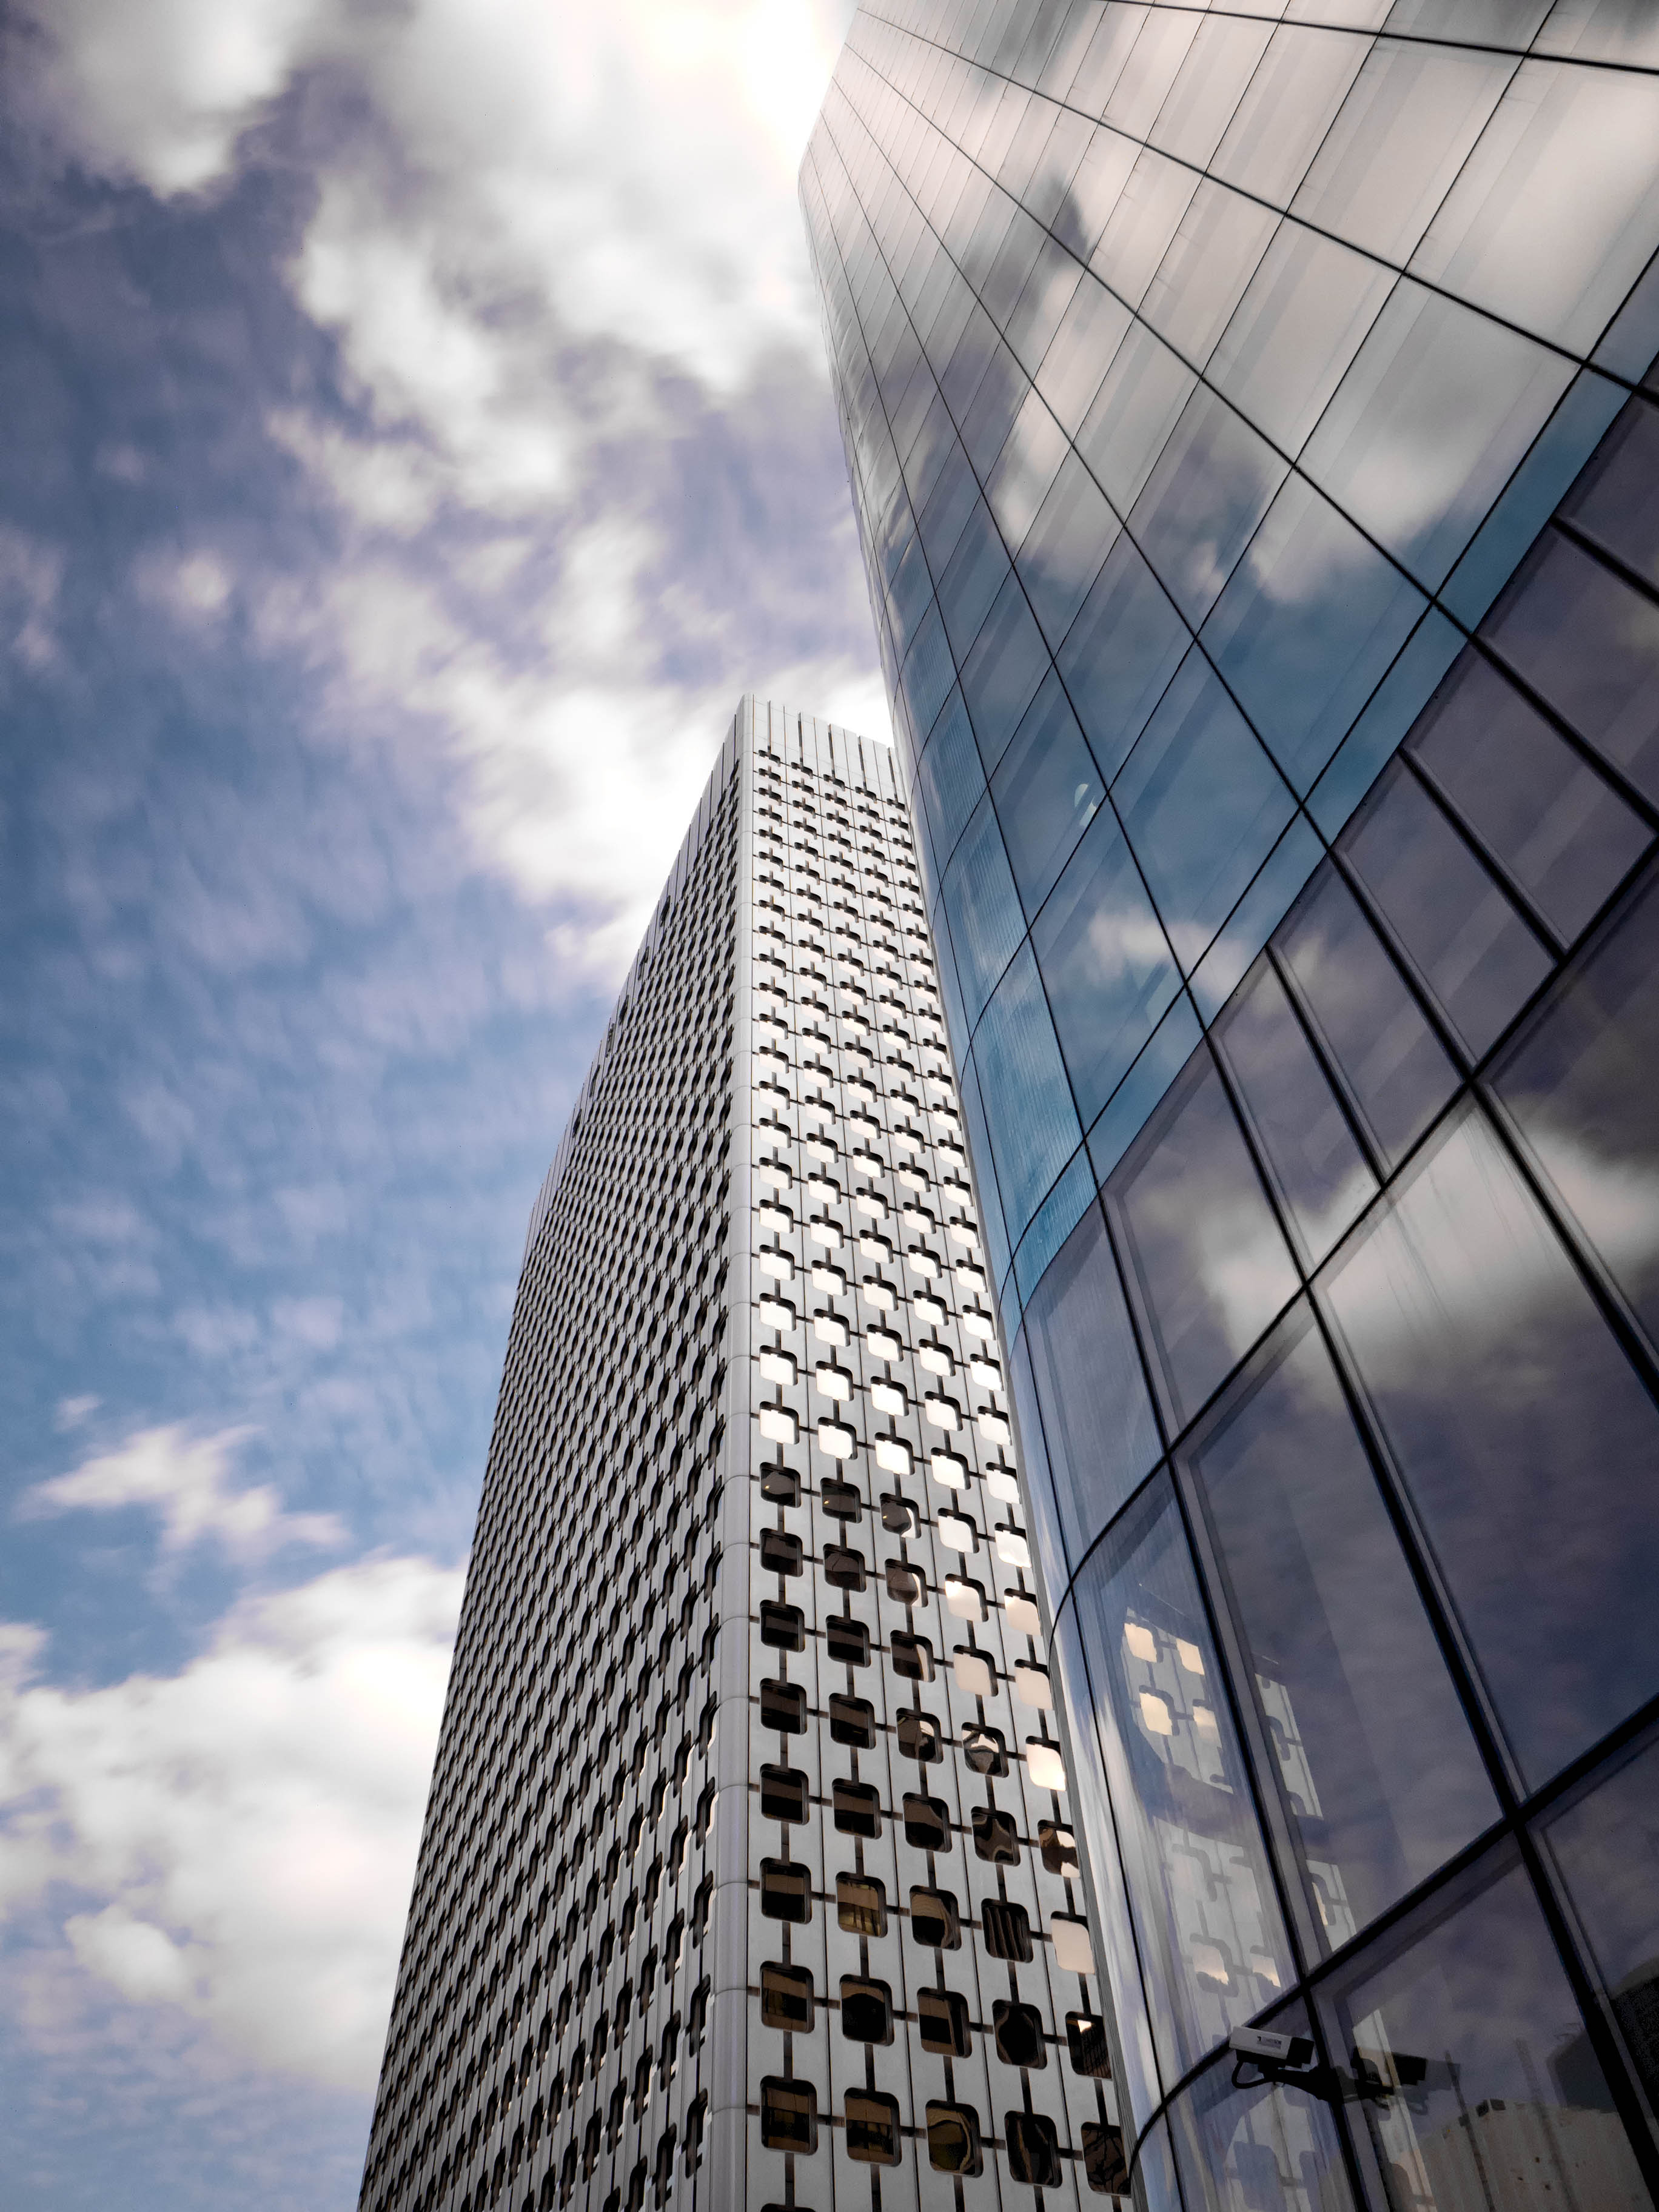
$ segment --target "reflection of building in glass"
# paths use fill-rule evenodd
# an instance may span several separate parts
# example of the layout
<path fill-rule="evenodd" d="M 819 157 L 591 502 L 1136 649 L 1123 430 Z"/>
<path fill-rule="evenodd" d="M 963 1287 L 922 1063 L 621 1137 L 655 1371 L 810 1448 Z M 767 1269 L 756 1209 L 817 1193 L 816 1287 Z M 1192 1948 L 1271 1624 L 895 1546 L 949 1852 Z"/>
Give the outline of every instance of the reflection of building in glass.
<path fill-rule="evenodd" d="M 1118 2035 L 1126 2121 L 1150 2205 L 1418 2212 L 1638 2203 L 1659 2187 L 1652 1966 L 1659 1936 L 1659 12 L 1610 0 L 1206 9 L 1106 0 L 871 0 L 858 12 L 801 174 L 805 210 L 1014 1398 Z M 1233 2078 L 1230 2033 L 1267 2017 L 1314 2036 L 1341 2093 Z"/>
<path fill-rule="evenodd" d="M 908 823 L 887 748 L 745 700 L 640 951 L 532 1216 L 365 2180 L 366 2212 L 545 2212 L 545 2208 L 936 2206 L 1109 2197 L 1122 2182 L 1121 2142 L 986 1273 Z"/>

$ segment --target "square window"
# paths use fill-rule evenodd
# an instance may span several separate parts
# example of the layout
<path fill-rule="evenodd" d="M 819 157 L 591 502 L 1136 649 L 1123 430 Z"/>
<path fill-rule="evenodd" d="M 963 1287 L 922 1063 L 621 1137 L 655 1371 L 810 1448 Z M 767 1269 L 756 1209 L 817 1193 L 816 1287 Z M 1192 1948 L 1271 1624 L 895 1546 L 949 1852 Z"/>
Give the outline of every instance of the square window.
<path fill-rule="evenodd" d="M 767 1858 L 761 1863 L 761 1910 L 763 1917 L 799 1924 L 810 1920 L 812 1898 L 810 1872 L 805 1864 Z"/>
<path fill-rule="evenodd" d="M 880 2093 L 848 2090 L 845 2100 L 845 2130 L 847 2154 L 854 2161 L 890 2166 L 900 2164 L 900 2112 L 896 2098 Z"/>
<path fill-rule="evenodd" d="M 898 1747 L 902 1754 L 921 1763 L 934 1763 L 942 1758 L 943 1730 L 936 1717 L 913 1708 L 902 1710 L 897 1715 L 896 1727 Z"/>
<path fill-rule="evenodd" d="M 1042 2115 L 1021 2112 L 1006 2113 L 1005 2136 L 1010 2168 L 1015 2179 L 1036 2188 L 1058 2188 L 1061 2183 L 1061 2166 L 1057 2132 L 1053 2121 Z"/>
<path fill-rule="evenodd" d="M 1049 1821 L 1042 1821 L 1038 1824 L 1037 1841 L 1045 1870 L 1068 1879 L 1080 1876 L 1080 1861 L 1074 1833 L 1071 1828 Z"/>
<path fill-rule="evenodd" d="M 801 1609 L 794 1605 L 775 1601 L 763 1601 L 759 1609 L 761 1641 L 770 1648 L 795 1651 L 803 1650 L 805 1643 L 805 1626 Z"/>
<path fill-rule="evenodd" d="M 1021 1849 L 1017 1825 L 1012 1814 L 999 1808 L 980 1805 L 972 1809 L 972 1829 L 976 1855 L 993 1864 L 1016 1865 L 1020 1863 Z"/>
<path fill-rule="evenodd" d="M 1129 2178 L 1122 2133 L 1119 2127 L 1096 2123 L 1085 2123 L 1080 2130 L 1085 2180 L 1090 2191 L 1115 2196 L 1129 2194 Z"/>
<path fill-rule="evenodd" d="M 763 1964 L 760 1975 L 761 2013 L 764 2026 L 788 2032 L 808 2032 L 815 2024 L 813 1977 L 808 1968 L 776 1962 Z"/>
<path fill-rule="evenodd" d="M 886 1982 L 843 1975 L 840 1983 L 842 2036 L 848 2039 L 868 2044 L 887 2045 L 893 2042 L 893 2010 L 890 1987 Z"/>
<path fill-rule="evenodd" d="M 924 2049 L 939 2055 L 967 2057 L 972 2045 L 967 1999 L 957 1991 L 923 1989 L 916 1994 L 920 2039 Z"/>
<path fill-rule="evenodd" d="M 820 1500 L 823 1510 L 828 1516 L 845 1522 L 857 1522 L 862 1517 L 863 1504 L 861 1495 L 854 1485 L 839 1479 L 827 1478 L 820 1485 Z"/>
<path fill-rule="evenodd" d="M 885 1564 L 884 1577 L 887 1594 L 894 1601 L 912 1607 L 927 1603 L 927 1584 L 924 1577 L 919 1571 L 903 1561 L 890 1560 Z"/>
<path fill-rule="evenodd" d="M 957 1900 L 952 1893 L 914 1887 L 910 1892 L 909 1901 L 913 1937 L 919 1942 L 933 1948 L 958 1948 L 961 1943 L 961 1925 Z"/>
<path fill-rule="evenodd" d="M 759 1548 L 762 1571 L 793 1577 L 800 1576 L 803 1565 L 803 1545 L 799 1536 L 787 1531 L 766 1530 L 762 1533 Z"/>
<path fill-rule="evenodd" d="M 775 1680 L 763 1680 L 759 1692 L 760 1720 L 763 1726 L 777 1732 L 800 1735 L 806 1733 L 807 1712 L 805 1686 Z"/>
<path fill-rule="evenodd" d="M 868 1699 L 842 1692 L 834 1692 L 828 1701 L 831 1739 L 836 1742 L 866 1750 L 875 1747 L 877 1729 L 873 1706 Z"/>
<path fill-rule="evenodd" d="M 778 2077 L 763 2077 L 761 2086 L 761 2135 L 765 2148 L 805 2154 L 817 2149 L 818 2121 L 816 2091 L 811 2081 Z"/>
<path fill-rule="evenodd" d="M 1066 2031 L 1072 2070 L 1080 2075 L 1095 2078 L 1109 2078 L 1112 2072 L 1104 2019 L 1099 2015 L 1070 2011 L 1066 2015 Z"/>
<path fill-rule="evenodd" d="M 894 1674 L 902 1679 L 929 1683 L 933 1680 L 934 1664 L 933 1647 L 927 1638 L 903 1631 L 894 1631 L 889 1639 L 889 1654 Z"/>
<path fill-rule="evenodd" d="M 853 1592 L 861 1592 L 866 1586 L 866 1565 L 862 1553 L 853 1547 L 826 1543 L 822 1554 L 823 1572 L 831 1587 Z"/>
<path fill-rule="evenodd" d="M 1016 1902 L 986 1899 L 981 1907 L 981 1922 L 986 1949 L 995 1959 L 1029 1964 L 1034 1954 L 1029 1917 L 1024 1906 Z"/>
<path fill-rule="evenodd" d="M 957 1688 L 966 1694 L 981 1698 L 988 1698 L 995 1694 L 996 1684 L 990 1661 L 987 1656 L 968 1648 L 958 1646 L 953 1655 L 953 1669 Z"/>
<path fill-rule="evenodd" d="M 950 1851 L 951 1845 L 951 1826 L 948 1807 L 943 1800 L 925 1795 L 907 1792 L 902 1800 L 902 1814 L 905 1840 L 914 1847 L 937 1853 Z"/>
<path fill-rule="evenodd" d="M 1006 2064 L 1031 2069 L 1047 2069 L 1048 2053 L 1042 2015 L 1034 2006 L 1000 1999 L 993 2006 L 993 2032 L 997 2057 Z"/>
<path fill-rule="evenodd" d="M 868 1626 L 846 1616 L 831 1615 L 825 1620 L 826 1654 L 833 1662 L 863 1668 L 870 1663 L 871 1651 Z"/>
<path fill-rule="evenodd" d="M 803 1771 L 774 1765 L 762 1765 L 760 1780 L 761 1808 L 763 1816 L 785 1823 L 803 1824 L 810 1818 L 809 1777 Z"/>
<path fill-rule="evenodd" d="M 834 1826 L 837 1832 L 872 1839 L 880 1834 L 881 1808 L 878 1793 L 873 1786 L 839 1778 L 832 1785 L 832 1808 Z"/>
<path fill-rule="evenodd" d="M 982 1775 L 998 1777 L 1006 1775 L 1008 1771 L 1008 1761 L 1005 1741 L 1000 1731 L 993 1727 L 970 1723 L 963 1726 L 960 1736 L 964 1757 L 972 1771 Z"/>
<path fill-rule="evenodd" d="M 882 1937 L 887 1933 L 887 1905 L 884 1886 L 879 1880 L 854 1874 L 839 1874 L 836 1878 L 837 1922 L 842 1931 L 864 1937 Z"/>
<path fill-rule="evenodd" d="M 895 1493 L 884 1493 L 881 1501 L 882 1526 L 887 1533 L 904 1537 L 913 1536 L 917 1534 L 919 1524 L 915 1510 L 902 1496 Z"/>
<path fill-rule="evenodd" d="M 978 2115 L 971 2106 L 931 2101 L 925 2106 L 929 2164 L 937 2172 L 969 2176 L 983 2172 L 982 2144 Z"/>

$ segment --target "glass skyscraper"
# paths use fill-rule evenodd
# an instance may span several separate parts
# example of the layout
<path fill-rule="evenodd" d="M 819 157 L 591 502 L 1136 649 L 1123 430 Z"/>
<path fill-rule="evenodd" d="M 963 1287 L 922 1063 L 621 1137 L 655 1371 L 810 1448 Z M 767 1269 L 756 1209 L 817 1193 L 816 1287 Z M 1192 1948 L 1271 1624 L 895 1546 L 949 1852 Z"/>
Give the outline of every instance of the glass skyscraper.
<path fill-rule="evenodd" d="M 744 701 L 532 1212 L 362 2189 L 364 2212 L 638 2212 L 671 2203 L 714 2211 L 1076 2204 L 1127 2191 L 1121 2133 L 997 1334 L 909 823 L 890 750 L 789 709 Z"/>
<path fill-rule="evenodd" d="M 1529 2212 L 1650 2206 L 1659 2177 L 1659 8 L 1627 0 L 1322 0 L 1256 11 L 1066 0 L 876 0 L 860 9 L 802 171 L 802 191 L 1012 1385 L 1081 1837 L 1109 1986 L 1125 2146 L 1149 2212 Z"/>

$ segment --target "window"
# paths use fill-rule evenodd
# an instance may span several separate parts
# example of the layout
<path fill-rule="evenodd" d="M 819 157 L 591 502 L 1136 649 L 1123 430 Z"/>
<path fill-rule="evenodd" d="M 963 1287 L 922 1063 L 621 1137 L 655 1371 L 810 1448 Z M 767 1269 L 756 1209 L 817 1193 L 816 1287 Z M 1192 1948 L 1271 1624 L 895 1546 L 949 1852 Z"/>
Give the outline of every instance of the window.
<path fill-rule="evenodd" d="M 975 1806 L 972 1812 L 972 1830 L 975 1851 L 980 1858 L 994 1864 L 1016 1865 L 1020 1862 L 1021 1850 L 1017 1824 L 1011 1812 L 990 1806 Z"/>
<path fill-rule="evenodd" d="M 1024 1906 L 1016 1902 L 987 1899 L 981 1907 L 981 1929 L 987 1950 L 994 1958 L 1024 1963 L 1031 1961 L 1034 1954 L 1029 1917 Z"/>
<path fill-rule="evenodd" d="M 1065 2022 L 1071 2069 L 1081 2076 L 1110 2078 L 1111 2069 L 1105 2024 L 1103 2017 L 1078 2012 L 1067 2012 Z"/>
<path fill-rule="evenodd" d="M 881 2093 L 848 2090 L 845 2099 L 846 2147 L 848 2156 L 857 2162 L 896 2166 L 900 2162 L 900 2114 L 896 2099 Z"/>
<path fill-rule="evenodd" d="M 895 1631 L 889 1639 L 889 1653 L 894 1674 L 902 1679 L 928 1683 L 933 1680 L 934 1668 L 933 1647 L 927 1638 L 902 1631 Z"/>
<path fill-rule="evenodd" d="M 1011 2111 L 1005 2115 L 1005 2133 L 1010 2168 L 1015 2179 L 1035 2187 L 1059 2187 L 1061 2180 L 1061 2165 L 1057 2132 L 1054 2122 L 1042 2115 Z"/>
<path fill-rule="evenodd" d="M 1074 1833 L 1071 1828 L 1047 1820 L 1038 1823 L 1037 1841 L 1044 1868 L 1050 1873 L 1075 1880 L 1080 1874 L 1079 1857 Z"/>
<path fill-rule="evenodd" d="M 823 1510 L 828 1516 L 846 1522 L 856 1522 L 861 1518 L 863 1504 L 860 1492 L 852 1483 L 829 1477 L 821 1484 L 820 1500 Z"/>
<path fill-rule="evenodd" d="M 763 1468 L 760 1480 L 761 1494 L 768 1503 L 792 1507 L 800 1503 L 800 1481 L 797 1471 L 784 1466 L 775 1465 Z M 786 1567 L 780 1571 L 793 1571 Z"/>
<path fill-rule="evenodd" d="M 761 2130 L 763 2143 L 766 2148 L 799 2154 L 811 2154 L 817 2149 L 818 2124 L 816 2091 L 810 2081 L 765 2076 L 761 2084 Z"/>
<path fill-rule="evenodd" d="M 866 1561 L 861 1553 L 852 1547 L 826 1543 L 822 1554 L 823 1572 L 831 1587 L 860 1593 L 866 1588 Z"/>
<path fill-rule="evenodd" d="M 919 1571 L 903 1561 L 891 1560 L 886 1563 L 884 1574 L 887 1594 L 896 1602 L 910 1607 L 927 1603 L 927 1583 Z"/>
<path fill-rule="evenodd" d="M 884 1886 L 879 1880 L 853 1874 L 839 1874 L 836 1877 L 837 1923 L 842 1931 L 864 1937 L 882 1937 L 887 1933 L 887 1906 Z"/>
<path fill-rule="evenodd" d="M 761 1807 L 763 1816 L 787 1823 L 800 1824 L 807 1821 L 810 1813 L 809 1778 L 805 1772 L 779 1765 L 763 1765 L 761 1770 Z"/>
<path fill-rule="evenodd" d="M 763 1601 L 760 1607 L 760 1632 L 763 1644 L 771 1648 L 795 1651 L 803 1650 L 805 1643 L 804 1617 L 799 1607 L 782 1601 Z"/>
<path fill-rule="evenodd" d="M 832 1785 L 833 1824 L 838 1832 L 872 1839 L 880 1834 L 881 1810 L 878 1793 L 872 1786 L 838 1778 Z"/>
<path fill-rule="evenodd" d="M 951 1847 L 951 1827 L 949 1809 L 943 1799 L 907 1792 L 902 1800 L 902 1815 L 905 1840 L 914 1847 L 937 1853 L 949 1851 Z"/>
<path fill-rule="evenodd" d="M 918 1520 L 915 1509 L 902 1496 L 893 1493 L 884 1493 L 881 1501 L 882 1526 L 887 1533 L 903 1537 L 914 1536 L 918 1531 Z"/>
<path fill-rule="evenodd" d="M 793 1577 L 800 1576 L 803 1565 L 803 1545 L 799 1536 L 787 1531 L 767 1530 L 763 1532 L 760 1540 L 760 1562 L 763 1571 Z"/>
<path fill-rule="evenodd" d="M 846 1693 L 831 1693 L 828 1708 L 832 1741 L 862 1749 L 875 1747 L 877 1728 L 873 1706 L 867 1699 Z"/>
<path fill-rule="evenodd" d="M 898 1747 L 902 1754 L 921 1763 L 936 1763 L 941 1759 L 943 1734 L 939 1723 L 932 1716 L 914 1709 L 903 1709 L 897 1714 L 896 1728 Z"/>
<path fill-rule="evenodd" d="M 941 2055 L 967 2057 L 971 2050 L 971 2039 L 966 1997 L 956 1991 L 922 1989 L 916 1993 L 920 2039 L 925 2050 Z"/>
<path fill-rule="evenodd" d="M 980 2122 L 973 2107 L 960 2104 L 929 2101 L 925 2108 L 929 2162 L 933 2170 L 952 2174 L 977 2175 L 984 2170 Z"/>
<path fill-rule="evenodd" d="M 815 2024 L 813 1978 L 808 1968 L 770 1961 L 762 1965 L 760 1978 L 762 2020 L 767 2027 L 787 2032 L 809 2032 Z"/>
<path fill-rule="evenodd" d="M 775 1680 L 763 1680 L 760 1686 L 759 1699 L 761 1724 L 775 1732 L 803 1735 L 806 1732 L 807 1713 L 805 1686 Z"/>
<path fill-rule="evenodd" d="M 811 1918 L 812 1896 L 810 1871 L 804 1863 L 769 1859 L 763 1860 L 761 1869 L 761 1912 L 766 1918 L 802 1924 Z"/>
<path fill-rule="evenodd" d="M 1009 1769 L 1005 1738 L 998 1729 L 988 1726 L 970 1723 L 963 1728 L 960 1739 L 964 1757 L 972 1770 L 979 1774 L 995 1777 L 1006 1775 Z"/>
<path fill-rule="evenodd" d="M 1035 2007 L 1016 2002 L 999 2000 L 993 2005 L 993 2032 L 997 2057 L 1005 2063 L 1023 2069 L 1044 2069 L 1048 2063 L 1047 2046 L 1042 2016 Z"/>
<path fill-rule="evenodd" d="M 834 1662 L 859 1667 L 869 1665 L 871 1654 L 869 1631 L 866 1626 L 848 1617 L 831 1615 L 825 1621 L 827 1656 Z"/>
<path fill-rule="evenodd" d="M 848 2039 L 873 2045 L 890 2045 L 893 2039 L 893 2009 L 890 1986 L 885 1982 L 843 1975 L 840 1983 L 842 2036 Z"/>
<path fill-rule="evenodd" d="M 909 1899 L 912 1933 L 916 1942 L 933 1948 L 958 1948 L 961 1943 L 961 1926 L 957 1899 L 952 1893 L 915 1887 L 910 1892 Z M 1030 1956 L 1028 1934 L 1026 1958 Z"/>

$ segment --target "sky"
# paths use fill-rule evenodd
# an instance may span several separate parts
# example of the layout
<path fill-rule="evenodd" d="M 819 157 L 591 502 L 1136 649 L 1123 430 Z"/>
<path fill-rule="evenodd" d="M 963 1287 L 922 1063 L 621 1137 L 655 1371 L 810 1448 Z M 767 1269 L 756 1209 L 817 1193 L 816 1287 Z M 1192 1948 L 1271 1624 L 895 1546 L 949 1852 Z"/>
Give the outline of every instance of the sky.
<path fill-rule="evenodd" d="M 0 27 L 0 1087 L 4 1493 L 0 1515 L 0 2212 L 346 2210 L 360 2165 L 526 1218 L 614 990 L 743 690 L 783 697 L 882 737 L 888 726 L 795 194 L 794 171 L 849 15 L 839 0 L 13 0 Z"/>

